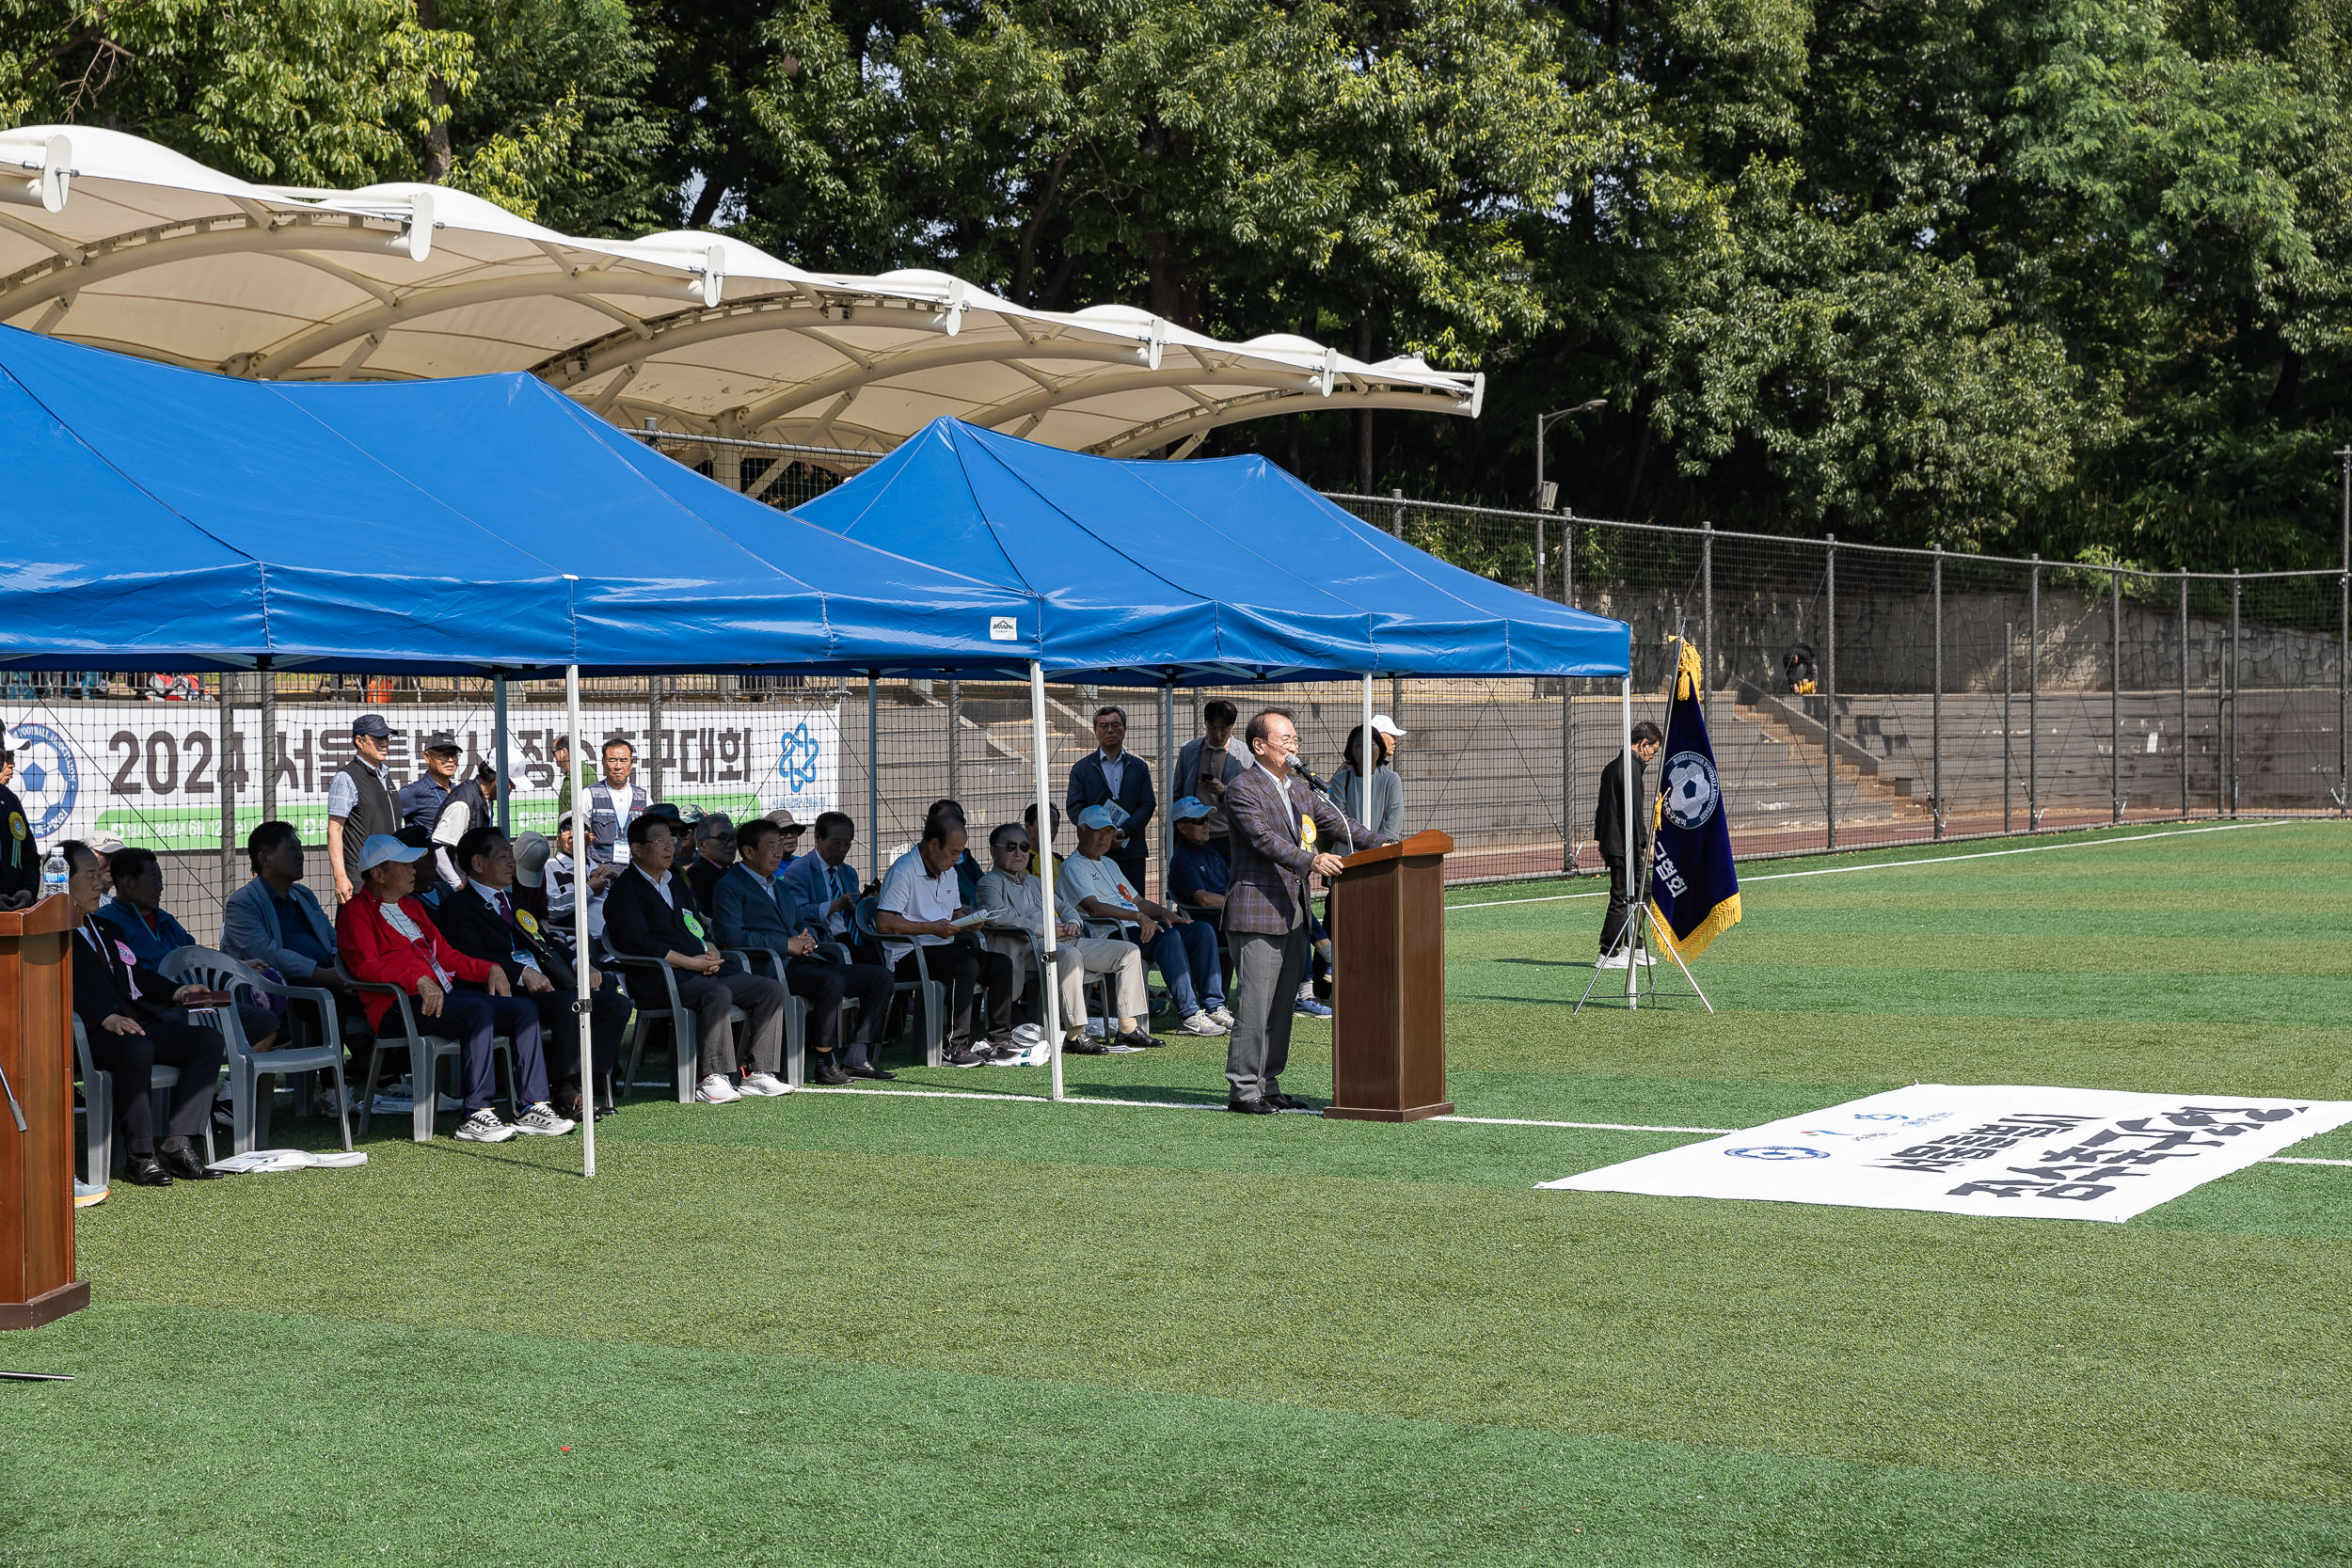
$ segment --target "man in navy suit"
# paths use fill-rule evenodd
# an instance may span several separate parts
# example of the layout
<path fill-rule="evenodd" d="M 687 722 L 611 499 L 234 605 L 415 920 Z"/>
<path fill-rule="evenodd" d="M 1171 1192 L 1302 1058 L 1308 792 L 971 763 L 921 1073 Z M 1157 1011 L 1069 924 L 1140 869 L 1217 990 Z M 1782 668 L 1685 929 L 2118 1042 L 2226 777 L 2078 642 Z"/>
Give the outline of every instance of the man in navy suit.
<path fill-rule="evenodd" d="M 825 928 L 823 909 L 807 906 L 776 874 L 783 852 L 784 832 L 767 817 L 752 817 L 735 834 L 739 859 L 715 879 L 711 908 L 712 924 L 720 947 L 748 950 L 767 949 L 783 957 L 786 987 L 809 1004 L 810 1046 L 818 1058 L 811 1076 L 821 1085 L 846 1085 L 851 1077 L 894 1080 L 896 1076 L 874 1059 L 889 1015 L 895 980 L 881 966 L 835 962 L 818 954 Z M 860 1010 L 856 1035 L 843 1050 L 842 1005 L 845 995 L 856 998 Z"/>
<path fill-rule="evenodd" d="M 1149 845 L 1148 828 L 1156 804 L 1150 770 L 1142 758 L 1125 751 L 1127 719 L 1122 708 L 1108 705 L 1099 709 L 1092 720 L 1099 749 L 1073 766 L 1066 799 L 1066 809 L 1073 817 L 1089 806 L 1108 801 L 1125 814 L 1109 857 L 1133 887 L 1143 889 Z"/>

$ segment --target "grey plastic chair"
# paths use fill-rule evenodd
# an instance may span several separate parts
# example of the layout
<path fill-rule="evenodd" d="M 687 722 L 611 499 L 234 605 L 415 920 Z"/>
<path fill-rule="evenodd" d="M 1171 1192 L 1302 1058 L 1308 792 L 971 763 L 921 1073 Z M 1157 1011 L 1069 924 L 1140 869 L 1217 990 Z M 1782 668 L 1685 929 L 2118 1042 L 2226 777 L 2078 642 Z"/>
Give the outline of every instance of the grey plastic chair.
<path fill-rule="evenodd" d="M 412 1093 L 412 1142 L 426 1143 L 434 1138 L 439 1089 L 439 1065 L 445 1060 L 462 1058 L 463 1043 L 449 1037 L 420 1034 L 411 996 L 393 984 L 361 981 L 351 975 L 339 958 L 336 970 L 348 987 L 358 992 L 390 996 L 404 1024 L 404 1034 L 396 1037 L 378 1030 L 367 1082 L 361 1086 L 358 1134 L 365 1137 L 372 1118 L 373 1098 L 383 1079 L 384 1054 L 388 1050 L 403 1051 L 407 1054 Z M 511 1037 L 500 1036 L 493 1038 L 493 1058 L 505 1057 L 510 1113 L 519 1116 L 518 1088 Z"/>
<path fill-rule="evenodd" d="M 87 1151 L 85 1180 L 93 1185 L 107 1185 L 118 1167 L 118 1154 L 128 1154 L 115 1148 L 112 1072 L 95 1069 L 84 1024 L 78 1015 L 72 1019 L 77 1073 L 82 1081 Z M 161 1135 L 168 1122 L 167 1097 L 162 1092 L 177 1085 L 181 1078 L 176 1067 L 158 1064 L 151 1069 L 151 1101 L 154 1110 L 157 1134 Z M 217 1157 L 209 1114 L 203 1134 L 208 1165 Z"/>
<path fill-rule="evenodd" d="M 191 945 L 166 956 L 160 972 L 183 983 L 200 983 L 212 989 L 315 1003 L 323 1022 L 323 1043 L 305 1049 L 252 1050 L 232 1016 L 227 1021 L 230 1045 L 229 1066 L 233 1105 L 232 1151 L 240 1154 L 268 1145 L 275 1095 L 262 1086 L 264 1078 L 307 1078 L 322 1070 L 332 1073 L 342 1148 L 348 1152 L 353 1147 L 338 1006 L 332 993 L 322 989 L 294 987 L 268 981 L 240 961 L 213 949 Z M 300 1115 L 307 1100 L 298 1084 L 295 1089 L 295 1115 Z"/>
<path fill-rule="evenodd" d="M 675 969 L 661 958 L 623 954 L 612 947 L 608 935 L 600 940 L 607 961 L 624 971 L 659 976 L 667 1006 L 639 998 L 635 987 L 629 989 L 636 1009 L 628 1044 L 628 1062 L 618 1098 L 627 1099 L 638 1085 L 638 1074 L 648 1038 L 657 1027 L 669 1030 L 677 1103 L 692 1103 L 699 1080 L 699 1046 L 693 1009 L 684 1004 L 678 992 Z M 749 1016 L 739 1006 L 729 1006 L 729 1023 L 739 1031 Z M 791 1068 L 798 1059 L 797 1050 L 787 1065 Z M 793 1012 L 787 1007 L 787 1032 Z"/>
<path fill-rule="evenodd" d="M 812 1010 L 806 1000 L 787 990 L 785 1017 L 785 1053 L 786 1082 L 796 1089 L 805 1084 L 806 1040 L 808 1020 Z M 723 954 L 743 964 L 747 972 L 786 984 L 786 956 L 771 947 L 720 949 Z M 844 998 L 845 1025 L 848 1012 L 854 1003 Z"/>
<path fill-rule="evenodd" d="M 948 1005 L 947 986 L 930 977 L 924 944 L 914 944 L 918 978 L 912 980 L 894 980 L 894 993 L 912 993 L 917 1006 L 910 1013 L 918 1014 L 926 1065 L 934 1069 L 943 1065 Z M 871 895 L 860 898 L 854 906 L 855 927 L 863 941 L 879 947 L 882 940 L 877 927 L 879 899 Z"/>

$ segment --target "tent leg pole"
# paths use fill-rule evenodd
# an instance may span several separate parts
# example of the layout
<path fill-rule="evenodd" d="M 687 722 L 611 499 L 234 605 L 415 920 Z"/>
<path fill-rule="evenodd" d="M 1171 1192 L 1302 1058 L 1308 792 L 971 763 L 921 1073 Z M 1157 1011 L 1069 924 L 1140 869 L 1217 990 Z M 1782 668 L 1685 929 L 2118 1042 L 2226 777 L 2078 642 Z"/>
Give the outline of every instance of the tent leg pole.
<path fill-rule="evenodd" d="M 1174 721 L 1174 682 L 1171 676 L 1163 685 L 1161 707 L 1161 785 L 1167 804 L 1162 808 L 1163 829 L 1163 853 L 1161 864 L 1161 896 L 1164 901 L 1172 899 L 1172 863 L 1176 845 L 1175 821 L 1172 811 L 1173 801 L 1186 792 L 1179 787 L 1175 775 L 1176 744 L 1173 738 Z"/>
<path fill-rule="evenodd" d="M 591 1015 L 587 976 L 591 953 L 588 916 L 589 901 L 584 876 L 579 876 L 580 864 L 575 861 L 574 925 L 576 993 L 575 998 L 576 1028 L 583 1090 L 583 1115 L 580 1125 L 583 1155 L 583 1177 L 593 1178 L 596 1171 L 596 1088 L 591 1032 Z M 570 738 L 570 758 L 582 757 L 579 669 L 577 664 L 567 667 L 565 681 L 567 733 Z M 503 749 L 504 729 L 501 723 L 501 790 L 503 808 L 505 783 Z"/>
<path fill-rule="evenodd" d="M 501 675 L 493 678 L 494 706 L 494 764 L 498 776 L 495 817 L 499 831 L 511 836 L 509 775 L 510 771 L 508 688 L 506 678 Z"/>
<path fill-rule="evenodd" d="M 880 881 L 879 861 L 881 830 L 879 823 L 880 803 L 878 734 L 878 674 L 870 672 L 866 683 L 866 727 L 868 784 L 867 816 L 867 850 L 869 881 Z"/>
<path fill-rule="evenodd" d="M 1636 884 L 1635 851 L 1636 834 L 1634 818 L 1635 800 L 1632 779 L 1633 754 L 1632 750 L 1631 679 L 1629 671 L 1621 683 L 1621 765 L 1625 815 L 1625 859 L 1628 891 L 1632 891 Z M 1638 1007 L 1636 954 L 1639 914 L 1636 911 L 1622 934 L 1627 962 L 1626 1000 L 1629 1011 Z"/>
<path fill-rule="evenodd" d="M 1032 737 L 1037 819 L 1032 847 L 1032 862 L 1041 883 L 1044 941 L 1041 982 L 1044 987 L 1043 1012 L 1050 1053 L 1051 1098 L 1057 1101 L 1064 1099 L 1063 1024 L 1060 1019 L 1056 958 L 1058 939 L 1053 856 L 1053 809 L 1050 798 L 1044 681 L 1041 662 L 1030 662 Z"/>

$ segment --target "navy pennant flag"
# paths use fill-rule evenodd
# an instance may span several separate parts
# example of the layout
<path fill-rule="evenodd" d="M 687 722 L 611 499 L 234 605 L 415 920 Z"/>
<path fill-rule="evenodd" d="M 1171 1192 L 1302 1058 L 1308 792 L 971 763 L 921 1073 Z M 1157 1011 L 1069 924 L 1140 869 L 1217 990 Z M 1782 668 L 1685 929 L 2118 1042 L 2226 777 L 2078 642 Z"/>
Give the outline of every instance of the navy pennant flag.
<path fill-rule="evenodd" d="M 1741 908 L 1727 820 L 1704 714 L 1700 663 L 1696 651 L 1683 641 L 1666 727 L 1649 897 L 1656 923 L 1686 961 L 1698 956 L 1719 936 L 1740 919 Z"/>

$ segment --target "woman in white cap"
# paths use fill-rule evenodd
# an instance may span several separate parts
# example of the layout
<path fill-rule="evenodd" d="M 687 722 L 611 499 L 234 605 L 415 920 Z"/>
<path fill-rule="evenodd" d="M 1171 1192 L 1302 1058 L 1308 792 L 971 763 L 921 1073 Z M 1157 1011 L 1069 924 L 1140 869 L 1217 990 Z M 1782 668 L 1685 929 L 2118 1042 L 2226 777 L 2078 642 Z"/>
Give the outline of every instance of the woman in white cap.
<path fill-rule="evenodd" d="M 1377 741 L 1376 759 L 1371 771 L 1369 803 L 1365 799 L 1364 770 L 1362 767 L 1363 727 L 1358 726 L 1350 732 L 1345 744 L 1345 764 L 1334 772 L 1330 781 L 1332 797 L 1343 813 L 1374 828 L 1386 841 L 1401 840 L 1404 813 L 1401 780 L 1392 768 L 1392 738 L 1406 735 L 1385 715 L 1375 715 L 1372 727 Z"/>

